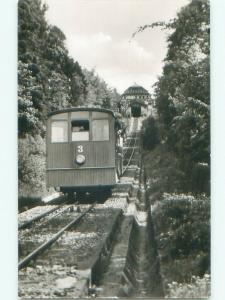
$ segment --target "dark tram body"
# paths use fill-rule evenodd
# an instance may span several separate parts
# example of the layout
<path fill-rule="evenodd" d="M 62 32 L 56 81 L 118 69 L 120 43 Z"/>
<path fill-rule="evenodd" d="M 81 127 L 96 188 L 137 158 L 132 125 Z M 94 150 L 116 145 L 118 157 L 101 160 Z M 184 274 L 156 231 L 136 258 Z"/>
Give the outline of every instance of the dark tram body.
<path fill-rule="evenodd" d="M 64 192 L 89 192 L 101 189 L 109 189 L 115 185 L 119 174 L 122 172 L 122 155 L 117 144 L 118 139 L 116 119 L 113 112 L 107 109 L 93 108 L 72 108 L 50 113 L 48 117 L 47 124 L 47 187 L 57 187 Z"/>
<path fill-rule="evenodd" d="M 138 103 L 133 103 L 129 106 L 131 106 L 131 113 L 132 117 L 135 117 L 136 118 L 141 116 L 141 109 L 142 111 L 141 106 L 141 104 L 137 102 Z"/>

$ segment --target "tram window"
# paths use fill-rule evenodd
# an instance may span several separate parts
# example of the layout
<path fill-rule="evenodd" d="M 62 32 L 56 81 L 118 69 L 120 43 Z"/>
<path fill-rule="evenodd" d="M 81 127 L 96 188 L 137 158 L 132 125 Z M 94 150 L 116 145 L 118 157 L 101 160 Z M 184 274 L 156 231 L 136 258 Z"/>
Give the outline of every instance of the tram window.
<path fill-rule="evenodd" d="M 71 120 L 88 120 L 89 118 L 89 112 L 87 111 L 74 111 L 76 112 L 71 112 Z"/>
<path fill-rule="evenodd" d="M 71 121 L 72 131 L 72 141 L 88 141 L 89 139 L 89 120 L 73 120 Z"/>
<path fill-rule="evenodd" d="M 53 143 L 68 142 L 68 122 L 66 121 L 53 121 L 51 124 L 51 142 Z"/>
<path fill-rule="evenodd" d="M 92 119 L 108 119 L 109 115 L 108 113 L 100 112 L 94 112 L 93 110 L 92 115 Z"/>
<path fill-rule="evenodd" d="M 92 123 L 92 133 L 93 141 L 104 141 L 109 140 L 109 124 L 108 120 L 102 119 L 100 120 L 93 120 Z"/>

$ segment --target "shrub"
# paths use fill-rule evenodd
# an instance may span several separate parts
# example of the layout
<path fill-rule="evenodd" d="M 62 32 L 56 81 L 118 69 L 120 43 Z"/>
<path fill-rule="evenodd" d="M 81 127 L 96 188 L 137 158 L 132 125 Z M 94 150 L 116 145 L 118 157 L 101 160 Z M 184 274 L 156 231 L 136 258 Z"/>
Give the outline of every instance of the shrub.
<path fill-rule="evenodd" d="M 168 285 L 168 294 L 167 298 L 208 298 L 210 295 L 210 274 L 206 274 L 201 278 L 197 276 L 192 276 L 191 281 L 190 283 L 184 283 L 182 284 L 177 282 L 173 282 L 169 284 Z"/>
<path fill-rule="evenodd" d="M 152 195 L 155 193 L 160 195 L 165 192 L 182 192 L 183 188 L 183 183 L 185 175 L 178 167 L 178 161 L 174 153 L 170 152 L 168 148 L 165 144 L 161 144 L 157 146 L 151 152 L 145 151 L 143 157 L 143 164 L 145 167 L 146 176 L 149 189 L 149 193 Z"/>
<path fill-rule="evenodd" d="M 194 193 L 197 194 L 201 192 L 204 192 L 208 194 L 210 193 L 210 168 L 208 164 L 206 163 L 199 163 L 195 164 L 192 170 L 192 178 L 191 185 Z"/>
<path fill-rule="evenodd" d="M 146 150 L 153 150 L 160 142 L 159 132 L 158 125 L 154 117 L 150 116 L 143 122 L 143 137 L 142 135 L 143 143 L 143 148 Z"/>
<path fill-rule="evenodd" d="M 19 139 L 18 148 L 18 166 L 19 196 L 36 196 L 42 194 L 46 191 L 45 178 L 45 142 L 40 135 L 35 135 L 37 136 L 26 135 L 26 137 L 22 139 Z"/>
<path fill-rule="evenodd" d="M 197 198 L 191 195 L 177 194 L 164 194 L 161 200 L 153 206 L 152 213 L 153 222 L 155 227 L 156 239 L 158 245 L 158 249 L 161 259 L 162 269 L 167 282 L 175 281 L 184 282 L 190 282 L 192 276 L 203 276 L 205 273 L 210 271 L 210 202 L 209 198 L 203 195 Z"/>

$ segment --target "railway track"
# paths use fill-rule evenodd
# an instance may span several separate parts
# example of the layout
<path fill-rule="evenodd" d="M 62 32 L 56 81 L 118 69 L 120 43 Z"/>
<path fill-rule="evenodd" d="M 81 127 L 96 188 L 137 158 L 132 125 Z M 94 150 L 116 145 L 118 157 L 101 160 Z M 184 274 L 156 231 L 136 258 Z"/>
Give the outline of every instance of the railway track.
<path fill-rule="evenodd" d="M 80 296 L 88 294 L 89 286 L 93 281 L 99 265 L 104 265 L 109 253 L 114 235 L 122 214 L 121 209 L 113 207 L 115 203 L 109 203 L 105 204 L 96 204 L 91 207 L 86 205 L 80 205 L 80 209 L 85 211 L 78 215 L 70 222 L 51 236 L 48 240 L 43 243 L 23 259 L 19 262 L 19 294 L 21 298 L 27 295 L 27 284 L 29 284 L 29 296 L 33 297 L 46 296 L 54 297 L 61 295 L 62 297 L 68 283 L 62 283 L 64 288 L 62 292 L 61 283 L 57 284 L 57 280 L 63 276 L 66 280 L 76 281 L 76 289 L 75 294 Z M 74 289 L 65 291 L 67 296 L 74 296 Z M 38 240 L 34 235 L 33 240 Z M 70 212 L 73 216 L 76 212 Z M 69 218 L 68 214 L 63 217 Z M 79 222 L 77 223 L 78 218 L 80 218 Z"/>
<path fill-rule="evenodd" d="M 55 193 L 52 194 L 47 196 L 41 197 L 19 197 L 18 202 L 18 206 L 19 214 L 20 214 L 38 206 L 53 205 L 61 204 L 65 200 L 65 196 L 60 193 L 55 192 Z"/>
<path fill-rule="evenodd" d="M 123 167 L 122 176 L 125 176 L 127 171 L 131 165 L 134 165 L 139 166 L 140 162 L 140 154 L 139 156 L 140 150 L 140 145 L 139 141 L 140 141 L 139 135 L 138 124 L 138 118 L 134 118 L 134 119 L 131 132 L 128 137 L 124 148 L 123 157 Z M 136 159 L 135 157 L 136 155 Z"/>
<path fill-rule="evenodd" d="M 125 151 L 123 152 L 123 156 L 126 156 L 127 152 L 130 147 L 134 147 L 134 145 L 132 145 L 132 144 L 134 140 L 133 136 L 137 137 L 138 123 L 138 118 L 134 118 L 134 121 L 132 123 L 132 129 L 128 131 L 131 132 L 128 135 L 127 139 L 128 143 L 125 145 L 125 149 L 124 149 Z"/>
<path fill-rule="evenodd" d="M 19 266 L 19 296 L 23 298 L 53 298 L 64 297 L 75 298 L 99 296 L 104 297 L 127 296 L 137 295 L 148 296 L 162 296 L 163 292 L 156 258 L 155 249 L 150 250 L 151 255 L 145 253 L 152 241 L 147 232 L 147 219 L 142 220 L 144 212 L 139 213 L 138 208 L 145 199 L 141 195 L 140 190 L 143 190 L 143 179 L 139 165 L 140 161 L 139 142 L 138 120 L 134 120 L 125 147 L 124 155 L 125 161 L 123 172 L 120 182 L 113 191 L 111 196 L 101 203 L 91 205 L 69 205 L 62 207 L 62 212 L 55 207 L 53 211 L 19 230 L 19 237 L 21 245 L 21 252 Z M 149 268 L 154 275 L 149 274 L 141 261 Z M 149 266 L 150 262 L 154 267 L 154 273 Z M 140 230 L 140 223 L 143 228 Z"/>
<path fill-rule="evenodd" d="M 45 250 L 49 248 L 53 243 L 57 241 L 59 237 L 63 235 L 65 231 L 70 229 L 70 228 L 76 224 L 93 208 L 95 204 L 93 204 L 84 211 L 77 216 L 71 221 L 59 230 L 50 238 L 45 242 L 43 243 L 38 247 L 34 250 L 28 255 L 19 262 L 18 267 L 19 270 L 24 267 L 28 265 L 28 264 Z M 70 206 L 60 211 L 60 214 L 65 213 L 66 210 L 69 210 L 73 208 L 73 206 Z M 58 215 L 59 214 L 55 215 L 58 216 Z"/>
<path fill-rule="evenodd" d="M 53 212 L 54 213 L 57 213 L 62 207 L 63 202 L 62 204 L 55 206 L 37 206 L 31 209 L 30 210 L 20 214 L 19 216 L 18 225 L 18 229 L 21 230 L 27 228 L 28 228 L 39 221 L 46 218 L 52 214 L 54 216 Z M 29 216 L 30 214 L 30 218 Z"/>

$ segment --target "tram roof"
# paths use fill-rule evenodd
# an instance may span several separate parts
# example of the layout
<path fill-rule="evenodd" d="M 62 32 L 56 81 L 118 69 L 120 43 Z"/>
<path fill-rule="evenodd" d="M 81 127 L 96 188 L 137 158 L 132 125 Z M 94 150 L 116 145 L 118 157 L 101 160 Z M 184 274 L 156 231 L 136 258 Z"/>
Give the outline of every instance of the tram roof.
<path fill-rule="evenodd" d="M 53 115 L 69 112 L 82 111 L 89 111 L 102 112 L 110 114 L 115 118 L 116 118 L 114 112 L 111 110 L 102 108 L 92 107 L 74 107 L 70 108 L 67 108 L 60 110 L 53 111 L 49 113 L 48 112 L 48 117 L 52 116 Z"/>

